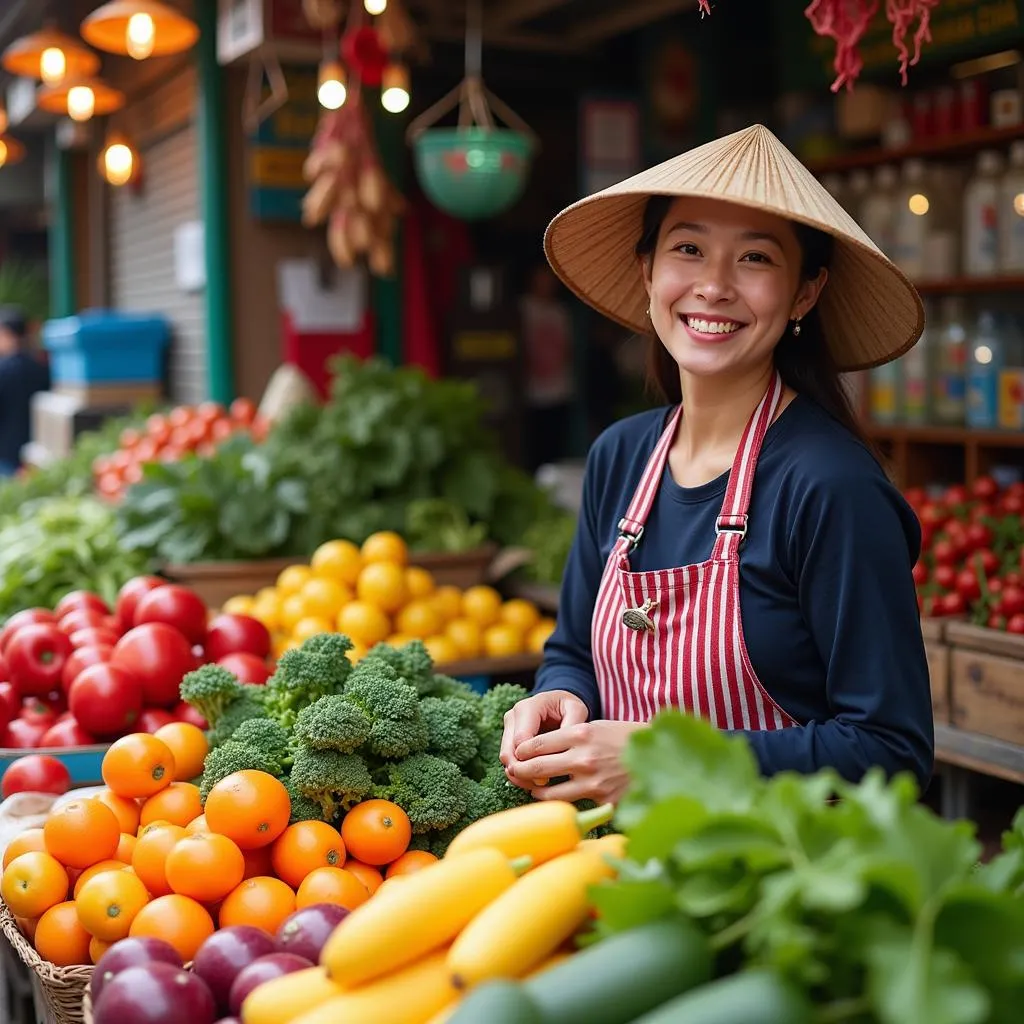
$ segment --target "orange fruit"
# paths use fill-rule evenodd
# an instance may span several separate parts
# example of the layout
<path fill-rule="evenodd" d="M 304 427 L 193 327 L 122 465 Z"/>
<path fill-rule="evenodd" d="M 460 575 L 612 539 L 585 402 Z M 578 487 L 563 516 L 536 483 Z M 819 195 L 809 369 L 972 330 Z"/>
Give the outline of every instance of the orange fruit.
<path fill-rule="evenodd" d="M 537 607 L 530 602 L 520 598 L 514 598 L 505 602 L 500 609 L 500 621 L 512 627 L 522 633 L 526 633 L 539 623 L 541 617 Z"/>
<path fill-rule="evenodd" d="M 296 897 L 296 908 L 300 909 L 320 903 L 335 904 L 352 911 L 370 898 L 369 890 L 356 876 L 343 869 L 331 867 L 320 867 L 311 872 L 300 885 Z"/>
<path fill-rule="evenodd" d="M 201 833 L 205 833 L 210 831 L 206 821 L 205 814 L 201 814 L 185 825 L 186 831 L 190 834 Z"/>
<path fill-rule="evenodd" d="M 462 657 L 469 659 L 479 657 L 483 648 L 483 631 L 477 622 L 468 618 L 457 618 L 449 622 L 445 630 L 446 637 L 452 641 L 461 653 Z"/>
<path fill-rule="evenodd" d="M 409 600 L 402 566 L 393 562 L 376 562 L 367 565 L 362 571 L 357 582 L 356 592 L 359 599 L 375 606 L 388 614 L 396 613 Z"/>
<path fill-rule="evenodd" d="M 543 652 L 544 646 L 554 631 L 556 624 L 554 619 L 544 617 L 526 634 L 526 646 L 528 651 L 539 654 Z"/>
<path fill-rule="evenodd" d="M 157 821 L 164 821 L 184 827 L 203 813 L 199 788 L 192 783 L 182 782 L 174 782 L 148 799 L 143 805 L 141 811 L 141 825 L 145 826 Z"/>
<path fill-rule="evenodd" d="M 306 602 L 301 593 L 296 592 L 284 598 L 280 608 L 279 621 L 281 629 L 290 634 L 298 623 L 306 617 Z"/>
<path fill-rule="evenodd" d="M 128 870 L 100 873 L 89 880 L 76 896 L 77 917 L 79 922 L 89 935 L 105 942 L 114 942 L 126 937 L 136 916 L 150 901 L 149 893 L 140 879 Z"/>
<path fill-rule="evenodd" d="M 407 814 L 400 806 L 390 801 L 379 799 L 371 799 L 358 804 L 347 812 L 342 822 L 341 834 L 346 848 L 356 859 L 371 865 L 386 865 L 396 860 L 407 850 L 411 837 L 411 825 Z"/>
<path fill-rule="evenodd" d="M 411 874 L 438 862 L 438 858 L 427 851 L 417 850 L 408 850 L 388 866 L 386 870 L 386 878 L 392 878 L 397 876 Z"/>
<path fill-rule="evenodd" d="M 411 599 L 417 599 L 431 597 L 435 592 L 436 585 L 433 575 L 427 570 L 418 566 L 411 566 L 406 569 L 405 575 L 406 587 Z"/>
<path fill-rule="evenodd" d="M 205 814 L 210 830 L 229 837 L 243 850 L 269 845 L 281 835 L 287 827 L 291 812 L 290 799 L 284 785 L 271 775 L 256 770 L 245 770 L 233 774 L 218 782 L 209 793 L 205 806 Z"/>
<path fill-rule="evenodd" d="M 92 936 L 90 941 L 88 950 L 91 963 L 95 965 L 110 948 L 114 944 L 104 942 Z"/>
<path fill-rule="evenodd" d="M 340 610 L 353 596 L 352 589 L 333 580 L 314 576 L 302 587 L 301 594 L 304 600 L 307 616 L 315 617 L 332 621 L 336 618 Z"/>
<path fill-rule="evenodd" d="M 221 928 L 239 925 L 249 925 L 261 928 L 273 935 L 281 924 L 296 908 L 295 892 L 284 882 L 274 877 L 258 876 L 243 881 L 225 898 L 220 908 L 219 923 Z"/>
<path fill-rule="evenodd" d="M 173 753 L 164 742 L 153 735 L 142 733 L 133 733 L 115 741 L 108 749 L 102 761 L 101 771 L 104 783 L 117 795 L 128 798 L 148 798 L 169 785 L 174 780 L 176 769 Z"/>
<path fill-rule="evenodd" d="M 227 614 L 251 615 L 255 602 L 255 597 L 248 595 L 236 595 L 224 602 L 221 608 L 221 612 Z"/>
<path fill-rule="evenodd" d="M 122 833 L 119 842 L 115 855 L 116 859 L 130 866 L 137 841 L 136 836 L 128 833 Z"/>
<path fill-rule="evenodd" d="M 408 548 L 403 538 L 393 531 L 381 531 L 371 535 L 366 539 L 361 547 L 360 552 L 364 564 L 377 563 L 393 563 L 400 566 L 406 565 L 408 561 Z"/>
<path fill-rule="evenodd" d="M 130 865 L 118 859 L 108 859 L 100 862 L 84 870 L 73 883 L 72 896 L 76 899 L 84 886 L 91 880 L 98 875 L 106 872 L 130 870 Z"/>
<path fill-rule="evenodd" d="M 311 616 L 307 614 L 294 625 L 290 639 L 301 644 L 306 640 L 314 636 L 334 632 L 333 621 L 316 616 Z"/>
<path fill-rule="evenodd" d="M 460 661 L 464 656 L 461 651 L 451 639 L 443 634 L 426 638 L 424 644 L 431 659 L 435 666 L 444 666 Z"/>
<path fill-rule="evenodd" d="M 50 814 L 43 827 L 47 851 L 64 865 L 75 868 L 86 868 L 103 860 L 114 858 L 120 839 L 121 832 L 117 817 L 109 807 L 97 800 L 85 799 L 68 802 Z"/>
<path fill-rule="evenodd" d="M 363 884 L 371 895 L 375 893 L 384 881 L 382 874 L 378 868 L 350 858 L 346 860 L 344 870 L 353 875 Z"/>
<path fill-rule="evenodd" d="M 436 634 L 441 630 L 443 623 L 441 616 L 432 602 L 425 598 L 411 600 L 398 612 L 395 621 L 397 631 L 406 635 L 421 639 L 425 639 Z"/>
<path fill-rule="evenodd" d="M 168 884 L 175 893 L 191 897 L 201 903 L 210 904 L 218 902 L 242 882 L 245 870 L 245 861 L 241 851 L 233 841 L 225 836 L 211 833 L 198 833 L 184 836 L 171 849 L 165 860 L 165 873 Z"/>
<path fill-rule="evenodd" d="M 281 600 L 274 590 L 257 597 L 250 614 L 265 625 L 267 629 L 272 631 L 278 628 L 280 623 Z"/>
<path fill-rule="evenodd" d="M 309 874 L 318 867 L 342 867 L 346 859 L 346 851 L 340 833 L 328 824 L 318 821 L 305 821 L 289 826 L 271 847 L 271 861 L 274 873 L 295 890 Z"/>
<path fill-rule="evenodd" d="M 245 866 L 244 879 L 273 875 L 272 856 L 272 846 L 267 846 L 249 850 L 242 850 Z"/>
<path fill-rule="evenodd" d="M 316 577 L 333 580 L 350 587 L 354 585 L 362 568 L 362 557 L 358 548 L 354 543 L 344 540 L 327 541 L 315 550 L 310 562 L 310 568 Z"/>
<path fill-rule="evenodd" d="M 385 640 L 391 632 L 391 624 L 387 615 L 377 606 L 365 601 L 357 600 L 349 603 L 342 608 L 338 615 L 336 622 L 338 631 L 367 649 Z"/>
<path fill-rule="evenodd" d="M 487 656 L 493 658 L 508 657 L 523 653 L 524 648 L 524 637 L 518 630 L 506 624 L 496 624 L 484 629 L 483 641 L 484 651 Z"/>
<path fill-rule="evenodd" d="M 173 754 L 175 763 L 175 781 L 187 782 L 201 775 L 206 757 L 209 751 L 209 743 L 203 730 L 188 722 L 172 722 L 160 728 L 153 734 L 166 744 Z"/>
<path fill-rule="evenodd" d="M 181 826 L 165 823 L 154 823 L 143 828 L 137 841 L 132 860 L 132 866 L 136 874 L 143 882 L 150 893 L 155 896 L 169 895 L 172 891 L 166 876 L 166 858 L 177 842 L 187 834 Z"/>
<path fill-rule="evenodd" d="M 283 599 L 300 592 L 302 588 L 312 577 L 312 571 L 308 566 L 300 565 L 293 565 L 285 568 L 278 576 L 276 582 L 277 595 Z"/>
<path fill-rule="evenodd" d="M 78 920 L 75 902 L 67 901 L 55 905 L 43 913 L 36 925 L 34 943 L 39 956 L 58 967 L 66 967 L 91 964 L 89 946 L 91 937 Z"/>
<path fill-rule="evenodd" d="M 191 961 L 202 944 L 215 930 L 213 920 L 207 910 L 194 900 L 177 894 L 160 896 L 141 909 L 133 921 L 128 934 L 133 937 L 145 936 L 163 939 L 172 945 L 185 963 Z"/>
<path fill-rule="evenodd" d="M 477 585 L 467 589 L 462 596 L 462 616 L 474 621 L 483 628 L 490 626 L 499 621 L 503 601 L 500 595 L 494 588 L 484 585 Z"/>
<path fill-rule="evenodd" d="M 140 825 L 140 817 L 141 811 L 140 804 L 135 800 L 119 796 L 107 787 L 92 797 L 108 806 L 114 813 L 117 819 L 122 833 L 136 834 Z"/>
<path fill-rule="evenodd" d="M 45 852 L 44 832 L 42 828 L 31 828 L 17 834 L 5 848 L 2 861 L 2 868 L 6 868 L 14 859 L 24 853 L 31 852 Z"/>
<path fill-rule="evenodd" d="M 69 887 L 68 874 L 63 865 L 49 853 L 42 851 L 29 851 L 13 859 L 4 872 L 0 884 L 0 896 L 15 916 L 25 918 L 37 918 L 50 908 L 67 899 Z"/>
<path fill-rule="evenodd" d="M 462 613 L 462 592 L 459 588 L 452 585 L 442 585 L 435 590 L 432 596 L 432 600 L 445 622 L 449 622 L 459 617 Z"/>

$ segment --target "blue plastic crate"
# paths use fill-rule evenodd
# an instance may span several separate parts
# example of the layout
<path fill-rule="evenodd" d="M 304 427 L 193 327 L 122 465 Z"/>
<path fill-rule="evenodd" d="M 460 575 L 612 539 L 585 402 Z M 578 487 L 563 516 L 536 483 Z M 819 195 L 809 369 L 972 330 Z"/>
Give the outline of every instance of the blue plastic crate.
<path fill-rule="evenodd" d="M 171 338 L 170 324 L 161 316 L 90 310 L 75 316 L 49 321 L 42 328 L 42 342 L 49 354 L 52 378 L 54 386 L 65 385 L 139 384 L 160 382 L 163 375 L 163 354 Z"/>
<path fill-rule="evenodd" d="M 0 777 L 10 764 L 22 757 L 32 754 L 38 754 L 51 756 L 62 762 L 69 771 L 73 787 L 102 784 L 101 764 L 109 744 L 95 745 L 76 747 L 27 749 L 6 748 L 0 747 Z"/>

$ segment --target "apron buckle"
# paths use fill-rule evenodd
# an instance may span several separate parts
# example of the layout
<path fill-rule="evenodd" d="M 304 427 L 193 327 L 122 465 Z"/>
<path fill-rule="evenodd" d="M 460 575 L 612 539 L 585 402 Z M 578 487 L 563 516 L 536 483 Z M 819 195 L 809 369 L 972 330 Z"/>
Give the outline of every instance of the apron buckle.
<path fill-rule="evenodd" d="M 643 525 L 639 525 L 635 531 L 630 531 L 627 527 L 627 523 L 626 519 L 622 519 L 618 524 L 618 529 L 620 538 L 625 539 L 629 542 L 628 553 L 636 549 L 644 533 L 644 529 Z"/>
<path fill-rule="evenodd" d="M 652 599 L 646 599 L 642 606 L 626 609 L 622 615 L 622 621 L 625 626 L 637 632 L 644 632 L 653 633 L 655 629 L 654 623 L 649 614 L 658 603 Z"/>

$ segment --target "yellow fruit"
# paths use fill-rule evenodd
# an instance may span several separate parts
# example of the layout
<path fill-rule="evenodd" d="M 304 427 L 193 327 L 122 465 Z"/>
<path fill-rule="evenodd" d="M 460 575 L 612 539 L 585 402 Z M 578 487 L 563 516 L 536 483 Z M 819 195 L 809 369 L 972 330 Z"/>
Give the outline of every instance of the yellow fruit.
<path fill-rule="evenodd" d="M 308 566 L 300 565 L 293 565 L 285 568 L 279 575 L 276 582 L 277 590 L 281 596 L 285 597 L 299 592 L 305 584 L 312 576 L 312 571 Z"/>
<path fill-rule="evenodd" d="M 222 604 L 221 612 L 228 614 L 251 615 L 256 602 L 254 597 L 246 595 L 238 595 L 230 598 Z"/>
<path fill-rule="evenodd" d="M 363 569 L 357 582 L 357 595 L 359 599 L 374 605 L 389 614 L 396 612 L 406 604 L 408 598 L 403 567 L 395 562 L 374 562 Z"/>
<path fill-rule="evenodd" d="M 391 531 L 382 531 L 369 536 L 362 546 L 360 553 L 365 564 L 387 562 L 393 563 L 404 566 L 408 563 L 408 549 L 406 543 L 402 537 Z"/>
<path fill-rule="evenodd" d="M 436 666 L 442 666 L 462 660 L 463 656 L 460 650 L 450 638 L 444 635 L 437 635 L 426 638 L 424 643 L 428 653 Z"/>
<path fill-rule="evenodd" d="M 483 648 L 483 632 L 481 628 L 474 620 L 466 618 L 457 618 L 447 624 L 445 635 L 453 642 L 464 658 L 475 658 L 480 656 Z"/>
<path fill-rule="evenodd" d="M 280 626 L 281 603 L 276 593 L 256 598 L 250 614 L 265 625 L 272 632 L 276 631 Z"/>
<path fill-rule="evenodd" d="M 432 603 L 425 598 L 411 601 L 400 610 L 395 621 L 398 632 L 422 639 L 432 636 L 440 632 L 442 625 L 441 617 Z"/>
<path fill-rule="evenodd" d="M 276 602 L 278 601 L 280 596 L 275 586 L 267 586 L 258 590 L 254 596 L 255 600 L 258 601 L 266 599 L 272 599 Z"/>
<path fill-rule="evenodd" d="M 244 1000 L 242 1014 L 245 1024 L 279 1024 L 283 1021 L 291 1021 L 303 1014 L 315 1009 L 330 999 L 343 994 L 344 990 L 329 979 L 325 968 L 319 966 L 293 972 L 260 985 Z"/>
<path fill-rule="evenodd" d="M 337 618 L 337 630 L 347 636 L 355 643 L 360 644 L 367 649 L 385 640 L 391 632 L 391 624 L 387 615 L 377 606 L 364 601 L 353 601 L 343 607 Z"/>
<path fill-rule="evenodd" d="M 452 585 L 444 585 L 436 588 L 432 596 L 433 601 L 446 623 L 457 618 L 462 614 L 462 592 L 459 588 Z"/>
<path fill-rule="evenodd" d="M 284 599 L 281 605 L 279 615 L 279 624 L 282 631 L 290 634 L 300 620 L 306 617 L 306 603 L 301 593 L 292 593 Z"/>
<path fill-rule="evenodd" d="M 411 566 L 406 569 L 406 586 L 411 599 L 425 598 L 434 594 L 436 586 L 432 574 L 427 570 L 418 566 Z"/>
<path fill-rule="evenodd" d="M 515 628 L 520 632 L 526 634 L 540 621 L 540 614 L 535 605 L 528 601 L 516 598 L 505 602 L 500 611 L 500 621 Z"/>
<path fill-rule="evenodd" d="M 307 615 L 298 621 L 292 630 L 291 639 L 301 643 L 313 636 L 334 632 L 334 627 L 331 621 L 320 617 Z"/>
<path fill-rule="evenodd" d="M 508 657 L 523 653 L 524 647 L 524 636 L 512 627 L 505 624 L 492 625 L 483 632 L 483 645 L 485 654 L 491 658 Z"/>
<path fill-rule="evenodd" d="M 278 659 L 287 651 L 301 647 L 301 641 L 288 637 L 274 644 L 273 651 L 274 657 Z"/>
<path fill-rule="evenodd" d="M 526 642 L 527 650 L 533 653 L 543 653 L 544 645 L 554 631 L 556 623 L 554 619 L 544 617 L 527 633 Z"/>
<path fill-rule="evenodd" d="M 347 540 L 335 540 L 324 543 L 314 552 L 310 564 L 311 570 L 316 577 L 331 579 L 350 587 L 354 585 L 363 566 L 363 561 L 358 546 Z"/>
<path fill-rule="evenodd" d="M 351 664 L 355 665 L 356 664 L 365 657 L 368 652 L 368 647 L 353 641 L 353 647 L 348 653 L 348 658 Z"/>
<path fill-rule="evenodd" d="M 351 589 L 331 579 L 313 577 L 305 584 L 300 592 L 305 602 L 306 614 L 334 621 L 343 606 L 354 598 Z"/>
<path fill-rule="evenodd" d="M 414 638 L 404 634 L 395 632 L 385 639 L 385 643 L 389 646 L 396 648 L 403 647 L 412 641 Z"/>
<path fill-rule="evenodd" d="M 499 621 L 502 605 L 502 600 L 500 595 L 494 588 L 483 585 L 477 585 L 466 590 L 462 596 L 462 613 L 464 617 L 474 620 L 482 627 L 488 627 Z"/>

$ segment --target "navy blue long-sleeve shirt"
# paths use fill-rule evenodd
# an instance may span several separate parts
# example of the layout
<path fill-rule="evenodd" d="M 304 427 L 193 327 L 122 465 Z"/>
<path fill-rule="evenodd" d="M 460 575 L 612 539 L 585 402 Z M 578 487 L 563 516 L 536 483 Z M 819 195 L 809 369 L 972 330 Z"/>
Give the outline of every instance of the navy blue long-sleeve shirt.
<path fill-rule="evenodd" d="M 769 428 L 756 470 L 746 539 L 740 554 L 740 602 L 745 638 L 752 665 L 765 690 L 801 727 L 769 732 L 745 732 L 765 775 L 788 769 L 809 774 L 828 765 L 854 782 L 875 764 L 892 773 L 909 769 L 926 786 L 933 767 L 934 736 L 929 677 L 911 569 L 920 551 L 920 527 L 914 513 L 861 442 L 810 399 L 798 395 Z M 618 422 L 598 437 L 588 456 L 577 532 L 563 579 L 557 627 L 546 647 L 534 692 L 561 688 L 582 698 L 593 719 L 603 717 L 591 653 L 591 620 L 602 571 L 617 536 L 617 528 L 670 412 L 663 407 Z M 700 562 L 710 558 L 729 473 L 698 487 L 680 488 L 666 467 L 641 543 L 630 557 L 632 571 L 649 571 Z"/>

